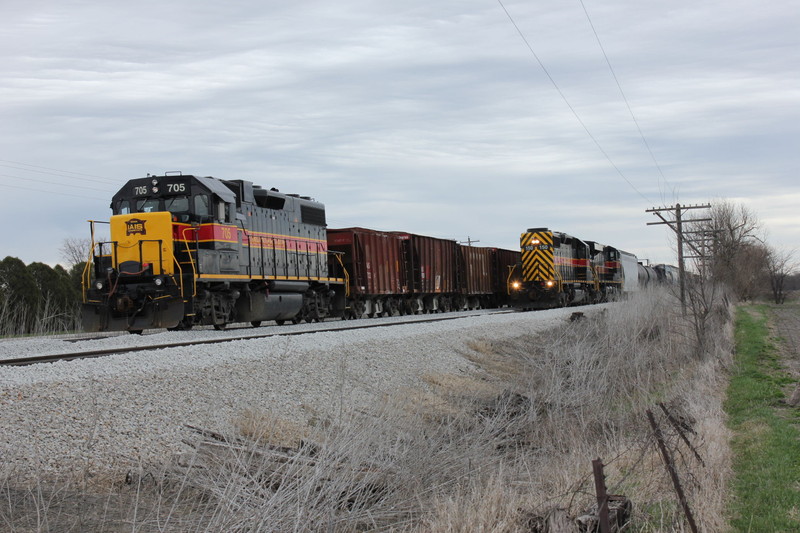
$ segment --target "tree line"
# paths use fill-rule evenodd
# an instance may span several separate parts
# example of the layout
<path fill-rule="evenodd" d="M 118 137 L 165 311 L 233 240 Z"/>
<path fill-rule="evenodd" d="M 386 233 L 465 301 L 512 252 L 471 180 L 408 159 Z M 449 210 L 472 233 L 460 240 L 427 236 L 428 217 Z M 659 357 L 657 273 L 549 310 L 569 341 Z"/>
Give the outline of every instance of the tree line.
<path fill-rule="evenodd" d="M 27 265 L 19 258 L 7 256 L 0 263 L 0 335 L 7 336 L 52 333 L 80 330 L 81 277 L 86 264 L 85 260 L 89 244 L 76 239 L 66 239 L 60 253 L 68 266 L 58 264 L 53 267 L 42 262 L 33 262 Z"/>

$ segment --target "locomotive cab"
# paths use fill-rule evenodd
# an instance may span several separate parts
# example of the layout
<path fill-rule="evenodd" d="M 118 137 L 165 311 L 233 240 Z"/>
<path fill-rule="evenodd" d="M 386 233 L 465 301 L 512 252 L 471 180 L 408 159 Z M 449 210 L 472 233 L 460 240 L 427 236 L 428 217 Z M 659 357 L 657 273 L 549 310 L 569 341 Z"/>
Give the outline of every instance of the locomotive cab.
<path fill-rule="evenodd" d="M 126 330 L 137 332 L 150 327 L 178 327 L 186 315 L 186 301 L 196 294 L 193 274 L 196 270 L 196 250 L 180 246 L 180 241 L 197 240 L 191 233 L 204 222 L 227 222 L 232 219 L 235 208 L 233 193 L 213 180 L 180 175 L 174 176 L 167 175 L 162 177 L 151 176 L 129 181 L 112 199 L 111 207 L 113 214 L 110 220 L 110 241 L 93 243 L 93 275 L 84 278 L 83 328 L 89 331 Z"/>

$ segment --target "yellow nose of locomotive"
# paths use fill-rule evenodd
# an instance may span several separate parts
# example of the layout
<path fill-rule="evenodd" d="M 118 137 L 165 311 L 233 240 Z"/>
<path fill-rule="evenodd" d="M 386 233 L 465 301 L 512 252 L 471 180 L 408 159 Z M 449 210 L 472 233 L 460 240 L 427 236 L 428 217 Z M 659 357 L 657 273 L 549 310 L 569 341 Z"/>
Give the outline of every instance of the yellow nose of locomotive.
<path fill-rule="evenodd" d="M 150 271 L 155 275 L 172 275 L 174 271 L 174 254 L 171 212 L 153 212 L 151 213 L 137 213 L 112 216 L 110 220 L 110 230 L 113 247 L 111 252 L 113 263 L 120 269 L 130 273 Z"/>

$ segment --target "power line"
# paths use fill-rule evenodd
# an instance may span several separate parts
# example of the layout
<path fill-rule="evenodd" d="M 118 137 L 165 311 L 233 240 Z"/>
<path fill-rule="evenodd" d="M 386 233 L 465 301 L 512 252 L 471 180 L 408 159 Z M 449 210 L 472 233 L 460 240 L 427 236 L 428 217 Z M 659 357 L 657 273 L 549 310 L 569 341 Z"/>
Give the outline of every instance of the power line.
<path fill-rule="evenodd" d="M 0 174 L 0 178 L 1 177 L 16 179 L 28 182 L 34 182 L 63 187 L 77 188 L 86 190 L 97 191 L 102 190 L 97 187 L 90 187 L 78 185 L 55 182 L 33 178 L 27 177 L 23 177 L 5 174 Z"/>
<path fill-rule="evenodd" d="M 642 194 L 624 174 L 614 162 L 587 127 L 547 69 L 542 62 L 506 7 L 501 0 L 497 0 L 511 22 L 527 47 L 549 80 L 568 107 L 578 122 L 597 147 L 624 181 L 641 197 L 647 202 L 651 202 L 646 196 Z"/>
<path fill-rule="evenodd" d="M 68 174 L 76 176 L 83 176 L 93 178 L 99 178 L 108 181 L 118 181 L 113 178 L 110 178 L 106 176 L 100 176 L 91 174 L 69 171 L 36 165 L 22 162 L 0 159 L 0 163 L 9 163 L 13 165 L 21 165 L 24 167 L 32 167 L 30 168 L 20 168 L 23 170 L 34 172 L 42 172 L 31 169 L 39 169 L 53 171 L 59 173 L 53 175 Z M 18 167 L 9 167 L 13 169 Z M 8 165 L 0 165 L 1 166 L 10 166 Z"/>
<path fill-rule="evenodd" d="M 0 187 L 14 188 L 15 189 L 33 191 L 41 193 L 43 190 L 34 188 L 0 183 Z M 72 194 L 68 193 L 60 192 L 57 194 L 60 196 L 69 196 L 84 199 L 107 200 L 107 198 L 99 198 L 82 195 Z"/>
<path fill-rule="evenodd" d="M 595 37 L 605 59 L 607 65 L 617 86 L 641 138 L 657 169 L 661 178 L 667 184 L 667 180 L 649 144 L 646 139 L 642 130 L 618 79 L 618 78 L 601 41 L 583 0 L 579 0 Z M 658 186 L 662 196 L 662 202 L 664 199 L 664 192 L 660 181 Z"/>

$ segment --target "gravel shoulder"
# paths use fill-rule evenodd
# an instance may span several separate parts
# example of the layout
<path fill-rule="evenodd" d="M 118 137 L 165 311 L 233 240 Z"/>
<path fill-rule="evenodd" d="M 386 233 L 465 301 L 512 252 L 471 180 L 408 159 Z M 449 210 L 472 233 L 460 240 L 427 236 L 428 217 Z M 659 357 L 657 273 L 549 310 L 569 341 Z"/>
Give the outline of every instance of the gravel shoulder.
<path fill-rule="evenodd" d="M 440 322 L 338 332 L 324 332 L 292 337 L 275 337 L 210 345 L 147 351 L 100 358 L 21 367 L 0 367 L 0 453 L 7 474 L 30 479 L 79 471 L 97 475 L 126 463 L 150 464 L 189 450 L 182 440 L 188 436 L 184 423 L 222 432 L 233 432 L 237 419 L 250 410 L 304 425 L 319 417 L 334 417 L 340 412 L 374 405 L 376 400 L 395 391 L 425 388 L 423 376 L 442 374 L 467 375 L 477 368 L 461 354 L 469 342 L 484 339 L 501 340 L 542 331 L 566 319 L 573 310 L 560 309 L 549 311 L 476 316 Z M 24 353 L 63 353 L 66 340 L 31 339 L 0 343 L 0 356 L 18 356 Z M 158 333 L 143 337 L 132 336 L 75 343 L 75 349 L 97 349 L 104 343 L 151 343 L 168 340 L 179 341 L 191 333 Z M 593 306 L 592 313 L 605 306 Z"/>

